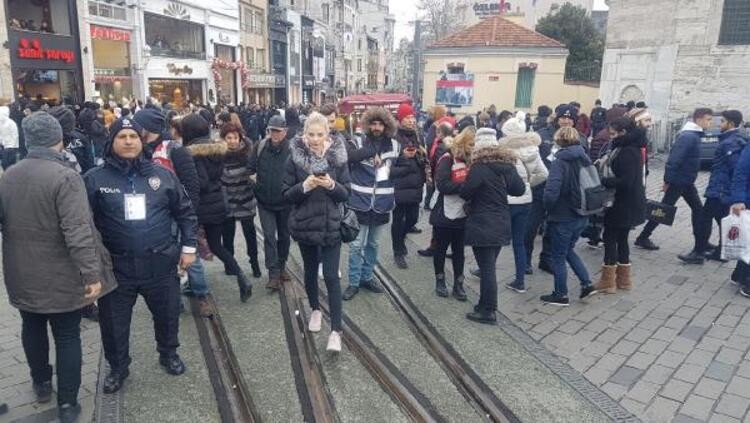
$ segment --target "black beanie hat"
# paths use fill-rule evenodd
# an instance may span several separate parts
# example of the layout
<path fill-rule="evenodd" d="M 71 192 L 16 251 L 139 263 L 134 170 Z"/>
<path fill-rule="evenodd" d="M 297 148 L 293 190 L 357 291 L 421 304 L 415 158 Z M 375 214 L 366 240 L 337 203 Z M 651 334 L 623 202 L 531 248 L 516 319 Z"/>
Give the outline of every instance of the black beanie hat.
<path fill-rule="evenodd" d="M 109 129 L 109 139 L 105 147 L 104 152 L 104 156 L 107 156 L 111 154 L 111 149 L 115 138 L 120 131 L 124 129 L 133 129 L 138 133 L 140 138 L 143 129 L 140 124 L 134 120 L 130 118 L 121 118 L 113 122 Z"/>
<path fill-rule="evenodd" d="M 557 108 L 556 113 L 555 123 L 562 117 L 566 117 L 571 119 L 575 122 L 577 122 L 577 109 L 573 106 L 569 105 L 565 105 Z"/>
<path fill-rule="evenodd" d="M 466 128 L 470 126 L 475 126 L 475 123 L 473 118 L 471 115 L 467 115 L 459 121 L 457 125 L 457 129 L 459 133 L 463 131 Z"/>
<path fill-rule="evenodd" d="M 137 112 L 132 118 L 135 122 L 148 132 L 155 134 L 161 134 L 166 128 L 165 116 L 158 109 L 152 108 L 144 109 Z"/>
<path fill-rule="evenodd" d="M 545 105 L 543 105 L 538 107 L 537 112 L 538 112 L 538 116 L 543 117 L 549 117 L 552 113 L 552 109 Z"/>
<path fill-rule="evenodd" d="M 722 111 L 721 116 L 734 124 L 735 128 L 740 128 L 742 124 L 743 116 L 741 112 L 737 110 L 727 110 L 723 112 Z"/>

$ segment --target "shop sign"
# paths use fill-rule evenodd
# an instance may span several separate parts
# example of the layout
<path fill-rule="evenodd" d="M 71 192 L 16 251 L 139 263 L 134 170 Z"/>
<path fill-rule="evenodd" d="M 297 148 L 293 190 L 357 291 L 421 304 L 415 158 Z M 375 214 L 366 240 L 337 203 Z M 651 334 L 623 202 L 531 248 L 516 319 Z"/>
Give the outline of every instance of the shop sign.
<path fill-rule="evenodd" d="M 315 86 L 315 76 L 305 75 L 303 77 L 303 88 L 306 89 L 313 89 Z"/>
<path fill-rule="evenodd" d="M 20 59 L 37 60 L 47 60 L 62 61 L 66 63 L 72 63 L 75 59 L 75 52 L 71 50 L 57 49 L 48 48 L 48 49 L 43 48 L 39 39 L 34 39 L 30 40 L 22 37 L 19 42 L 19 46 L 17 50 L 17 54 Z"/>
<path fill-rule="evenodd" d="M 129 69 L 119 69 L 99 68 L 95 68 L 93 73 L 97 76 L 125 76 L 129 74 Z"/>
<path fill-rule="evenodd" d="M 90 31 L 91 33 L 91 38 L 95 39 L 112 41 L 116 41 L 129 42 L 131 39 L 131 35 L 130 31 L 122 30 L 111 28 L 102 27 L 95 25 L 91 25 Z"/>
<path fill-rule="evenodd" d="M 502 14 L 505 9 L 506 11 L 506 2 L 503 0 L 499 1 L 493 2 L 476 3 L 473 5 L 473 9 L 476 16 L 481 17 L 485 17 L 498 15 Z"/>
<path fill-rule="evenodd" d="M 185 65 L 181 67 L 178 66 L 173 63 L 169 63 L 168 65 L 167 63 L 167 70 L 171 73 L 177 76 L 179 76 L 183 74 L 185 74 L 189 75 L 193 73 L 193 69 L 191 68 L 187 65 Z"/>
<path fill-rule="evenodd" d="M 249 74 L 249 80 L 250 88 L 285 88 L 285 75 L 265 74 Z"/>

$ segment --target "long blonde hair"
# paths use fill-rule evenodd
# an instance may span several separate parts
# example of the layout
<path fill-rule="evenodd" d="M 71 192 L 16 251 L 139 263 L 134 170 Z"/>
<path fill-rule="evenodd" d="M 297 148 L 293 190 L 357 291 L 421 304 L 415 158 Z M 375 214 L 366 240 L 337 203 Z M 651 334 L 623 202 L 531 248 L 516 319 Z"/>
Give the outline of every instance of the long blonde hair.
<path fill-rule="evenodd" d="M 467 163 L 471 161 L 471 154 L 474 144 L 474 140 L 476 131 L 473 126 L 468 126 L 456 136 L 454 137 L 450 146 L 450 150 L 453 158 L 461 160 Z"/>
<path fill-rule="evenodd" d="M 307 133 L 307 131 L 311 125 L 320 125 L 325 128 L 325 132 L 327 135 L 330 131 L 328 120 L 325 116 L 318 112 L 312 112 L 309 117 L 305 120 L 304 129 L 303 133 Z"/>

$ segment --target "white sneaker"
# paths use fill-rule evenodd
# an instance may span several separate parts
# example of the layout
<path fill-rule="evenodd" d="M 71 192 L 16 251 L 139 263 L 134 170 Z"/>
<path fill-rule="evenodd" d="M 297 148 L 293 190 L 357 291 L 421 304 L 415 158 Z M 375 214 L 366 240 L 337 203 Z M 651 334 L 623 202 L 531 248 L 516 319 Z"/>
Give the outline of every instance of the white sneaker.
<path fill-rule="evenodd" d="M 316 333 L 321 330 L 322 320 L 322 314 L 320 310 L 314 310 L 310 316 L 309 327 L 309 331 Z"/>
<path fill-rule="evenodd" d="M 341 337 L 340 333 L 336 331 L 332 331 L 329 337 L 327 347 L 327 351 L 332 352 L 341 352 L 342 347 L 341 344 Z"/>

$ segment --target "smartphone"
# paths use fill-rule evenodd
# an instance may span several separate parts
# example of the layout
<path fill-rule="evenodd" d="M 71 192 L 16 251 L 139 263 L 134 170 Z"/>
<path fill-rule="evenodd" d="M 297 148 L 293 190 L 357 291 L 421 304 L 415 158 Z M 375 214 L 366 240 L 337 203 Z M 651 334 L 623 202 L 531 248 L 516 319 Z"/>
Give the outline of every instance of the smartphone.
<path fill-rule="evenodd" d="M 327 175 L 327 173 L 325 172 L 316 172 L 315 171 L 314 176 L 319 177 L 323 177 Z"/>

